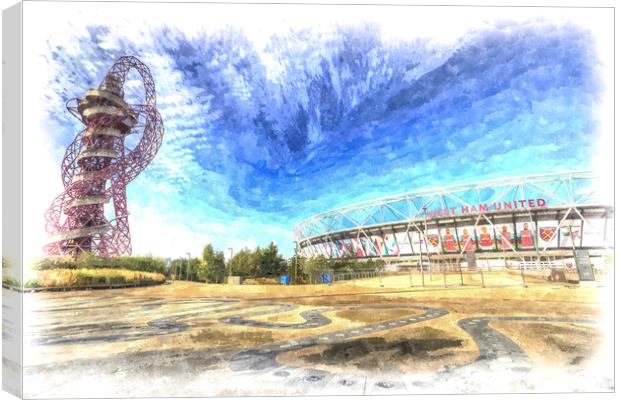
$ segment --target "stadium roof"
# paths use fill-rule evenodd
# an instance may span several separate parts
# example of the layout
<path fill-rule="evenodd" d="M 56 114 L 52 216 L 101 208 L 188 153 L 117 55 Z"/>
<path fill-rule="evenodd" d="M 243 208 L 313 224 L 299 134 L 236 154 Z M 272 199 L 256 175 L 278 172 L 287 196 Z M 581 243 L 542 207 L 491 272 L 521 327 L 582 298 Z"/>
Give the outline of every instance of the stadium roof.
<path fill-rule="evenodd" d="M 509 209 L 522 209 L 591 206 L 608 206 L 612 204 L 611 191 L 603 190 L 601 177 L 592 171 L 564 171 L 554 173 L 505 178 L 443 187 L 419 190 L 358 203 L 324 212 L 302 221 L 296 225 L 294 232 L 298 241 L 328 233 L 402 221 L 413 221 L 431 218 L 454 217 L 460 215 L 472 215 Z"/>

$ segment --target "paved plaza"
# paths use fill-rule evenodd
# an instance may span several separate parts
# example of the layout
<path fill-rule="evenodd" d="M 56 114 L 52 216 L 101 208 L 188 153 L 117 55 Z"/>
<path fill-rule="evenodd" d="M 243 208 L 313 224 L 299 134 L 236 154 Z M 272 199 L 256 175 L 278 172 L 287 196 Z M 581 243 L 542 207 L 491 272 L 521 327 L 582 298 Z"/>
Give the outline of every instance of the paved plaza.
<path fill-rule="evenodd" d="M 524 288 L 465 288 L 437 290 L 403 290 L 350 284 L 299 287 L 206 285 L 197 283 L 177 282 L 152 288 L 55 293 L 27 293 L 25 306 L 32 312 L 25 338 L 31 343 L 25 356 L 25 377 L 29 382 L 27 397 L 202 396 L 348 394 L 463 393 L 569 391 L 612 391 L 614 386 L 612 371 L 600 355 L 606 345 L 605 313 L 599 295 L 606 289 L 559 286 Z"/>

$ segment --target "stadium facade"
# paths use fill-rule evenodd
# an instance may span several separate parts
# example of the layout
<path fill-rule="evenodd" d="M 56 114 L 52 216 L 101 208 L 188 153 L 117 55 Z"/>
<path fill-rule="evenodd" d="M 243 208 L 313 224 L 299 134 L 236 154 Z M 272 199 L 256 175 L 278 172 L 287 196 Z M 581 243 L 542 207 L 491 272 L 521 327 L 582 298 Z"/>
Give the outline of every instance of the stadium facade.
<path fill-rule="evenodd" d="M 456 261 L 474 257 L 478 259 L 512 259 L 537 263 L 548 262 L 574 256 L 576 250 L 586 250 L 590 256 L 602 256 L 613 251 L 613 204 L 610 190 L 604 190 L 602 179 L 591 171 L 572 171 L 549 174 L 525 176 L 417 191 L 355 204 L 325 212 L 303 221 L 294 228 L 299 254 L 306 257 L 324 256 L 330 258 L 354 257 L 359 259 L 380 258 L 390 263 L 414 262 L 451 260 Z"/>

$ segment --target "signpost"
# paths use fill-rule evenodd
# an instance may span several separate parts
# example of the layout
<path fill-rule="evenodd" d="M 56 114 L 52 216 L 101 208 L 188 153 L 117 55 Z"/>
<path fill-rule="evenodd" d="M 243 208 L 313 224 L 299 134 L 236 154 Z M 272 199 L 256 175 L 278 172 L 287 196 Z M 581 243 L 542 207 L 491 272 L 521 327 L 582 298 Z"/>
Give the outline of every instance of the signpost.
<path fill-rule="evenodd" d="M 595 281 L 594 273 L 589 254 L 587 250 L 579 250 L 575 249 L 574 252 L 576 266 L 580 282 L 581 281 Z"/>

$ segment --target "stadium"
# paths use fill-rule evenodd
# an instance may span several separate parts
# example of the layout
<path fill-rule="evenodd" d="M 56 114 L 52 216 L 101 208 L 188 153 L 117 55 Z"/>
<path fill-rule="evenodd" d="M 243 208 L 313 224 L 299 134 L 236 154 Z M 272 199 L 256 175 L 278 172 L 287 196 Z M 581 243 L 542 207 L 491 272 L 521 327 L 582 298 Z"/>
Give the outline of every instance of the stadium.
<path fill-rule="evenodd" d="M 545 269 L 550 268 L 571 268 L 576 265 L 575 258 L 584 255 L 595 268 L 603 265 L 603 257 L 613 252 L 613 208 L 611 199 L 603 193 L 601 177 L 590 171 L 571 171 L 516 177 L 416 191 L 355 204 L 322 213 L 301 222 L 295 228 L 299 254 L 305 257 L 323 256 L 329 258 L 383 259 L 390 268 L 420 266 L 425 270 L 441 264 L 447 268 L 508 267 Z"/>

